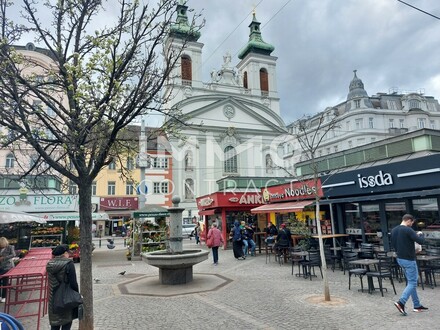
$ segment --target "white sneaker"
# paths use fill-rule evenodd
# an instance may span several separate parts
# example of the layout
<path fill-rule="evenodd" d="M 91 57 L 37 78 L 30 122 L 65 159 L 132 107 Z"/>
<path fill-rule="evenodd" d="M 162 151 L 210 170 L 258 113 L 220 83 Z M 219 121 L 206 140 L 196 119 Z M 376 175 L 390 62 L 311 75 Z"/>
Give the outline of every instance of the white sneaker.
<path fill-rule="evenodd" d="M 5 298 L 1 298 L 0 302 L 3 303 L 5 303 L 6 299 Z"/>

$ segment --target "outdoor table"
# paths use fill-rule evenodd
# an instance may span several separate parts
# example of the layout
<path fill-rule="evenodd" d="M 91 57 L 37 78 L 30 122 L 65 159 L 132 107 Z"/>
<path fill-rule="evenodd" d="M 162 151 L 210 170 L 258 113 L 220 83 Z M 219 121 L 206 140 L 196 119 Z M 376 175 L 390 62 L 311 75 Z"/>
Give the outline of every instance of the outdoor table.
<path fill-rule="evenodd" d="M 440 260 L 440 256 L 430 255 L 417 255 L 416 257 L 417 261 L 420 266 L 418 267 L 419 269 L 423 267 L 426 263 L 427 262 L 435 260 Z M 425 282 L 428 286 L 429 284 L 431 288 L 434 288 L 435 278 L 432 278 L 436 275 L 425 271 Z M 422 281 L 423 281 L 422 277 L 421 280 Z"/>
<path fill-rule="evenodd" d="M 255 242 L 258 246 L 258 250 L 261 255 L 262 251 L 261 250 L 263 237 L 267 236 L 265 232 L 254 232 L 255 240 Z"/>
<path fill-rule="evenodd" d="M 369 272 L 371 271 L 370 266 L 373 265 L 379 264 L 379 259 L 357 259 L 359 260 L 355 260 L 348 262 L 351 264 L 366 266 L 367 272 Z M 373 279 L 371 276 L 367 276 L 368 286 L 369 291 L 370 293 L 374 290 L 374 286 Z"/>
<path fill-rule="evenodd" d="M 291 252 L 291 255 L 295 256 L 299 256 L 303 258 L 303 260 L 306 260 L 307 255 L 308 257 L 308 252 L 306 251 L 294 251 L 296 252 Z M 299 273 L 296 273 L 295 276 L 304 276 L 302 277 L 306 278 L 306 275 L 303 270 L 303 274 Z"/>
<path fill-rule="evenodd" d="M 46 269 L 47 262 L 51 259 L 43 254 L 38 257 L 36 255 L 22 259 L 17 266 L 11 269 L 6 273 L 0 276 L 0 278 L 7 277 L 6 292 L 6 301 L 4 307 L 5 313 L 10 314 L 17 318 L 37 316 L 36 329 L 40 330 L 40 322 L 41 316 L 45 315 L 47 311 L 47 289 L 48 281 Z M 38 308 L 32 308 L 32 303 L 38 303 Z"/>

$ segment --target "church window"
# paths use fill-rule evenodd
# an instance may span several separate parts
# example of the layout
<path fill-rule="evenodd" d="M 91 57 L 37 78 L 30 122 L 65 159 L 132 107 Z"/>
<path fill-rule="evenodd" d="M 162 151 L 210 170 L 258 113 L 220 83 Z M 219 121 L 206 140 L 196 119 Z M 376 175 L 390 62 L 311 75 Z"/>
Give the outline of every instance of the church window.
<path fill-rule="evenodd" d="M 246 89 L 248 89 L 248 76 L 247 71 L 245 71 L 243 77 L 243 87 Z"/>
<path fill-rule="evenodd" d="M 194 198 L 194 183 L 193 179 L 189 179 L 191 178 L 185 180 L 185 199 L 193 200 Z"/>
<path fill-rule="evenodd" d="M 261 70 L 260 68 L 260 90 L 266 92 L 270 91 L 269 90 L 268 73 L 266 69 L 262 68 Z"/>
<path fill-rule="evenodd" d="M 191 59 L 189 56 L 185 55 L 181 57 L 181 69 L 182 81 L 184 81 L 187 83 L 192 81 L 192 64 Z"/>
<path fill-rule="evenodd" d="M 235 148 L 232 146 L 227 146 L 224 150 L 224 172 L 229 173 L 237 173 L 237 157 Z"/>

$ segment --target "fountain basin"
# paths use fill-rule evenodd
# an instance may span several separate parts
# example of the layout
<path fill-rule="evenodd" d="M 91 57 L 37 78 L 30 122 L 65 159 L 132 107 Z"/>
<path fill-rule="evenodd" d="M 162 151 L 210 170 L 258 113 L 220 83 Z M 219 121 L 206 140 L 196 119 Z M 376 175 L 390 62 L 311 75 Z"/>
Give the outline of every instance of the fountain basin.
<path fill-rule="evenodd" d="M 161 284 L 171 285 L 175 285 L 188 283 L 193 280 L 193 266 L 196 264 L 208 259 L 209 251 L 197 250 L 186 250 L 179 252 L 171 253 L 165 250 L 146 253 L 142 253 L 143 260 L 150 265 L 159 268 L 159 277 Z"/>

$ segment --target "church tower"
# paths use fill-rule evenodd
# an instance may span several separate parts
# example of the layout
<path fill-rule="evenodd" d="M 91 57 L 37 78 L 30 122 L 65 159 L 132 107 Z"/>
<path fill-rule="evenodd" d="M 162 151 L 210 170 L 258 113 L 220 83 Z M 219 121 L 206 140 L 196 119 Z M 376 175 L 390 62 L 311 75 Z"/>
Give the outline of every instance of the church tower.
<path fill-rule="evenodd" d="M 241 61 L 237 64 L 237 68 L 242 79 L 242 85 L 245 89 L 245 93 L 253 96 L 257 99 L 261 99 L 262 103 L 272 109 L 276 114 L 280 115 L 279 101 L 277 88 L 276 69 L 276 57 L 270 55 L 275 49 L 273 46 L 263 41 L 260 29 L 260 22 L 257 21 L 255 13 L 253 13 L 253 19 L 249 26 L 250 29 L 249 40 L 243 49 L 239 52 L 238 57 Z"/>
<path fill-rule="evenodd" d="M 172 93 L 177 97 L 174 102 L 184 99 L 185 94 L 191 93 L 192 88 L 200 88 L 203 86 L 202 79 L 202 49 L 205 44 L 197 42 L 201 35 L 200 31 L 189 22 L 187 12 L 189 7 L 184 4 L 187 1 L 181 0 L 177 6 L 177 18 L 175 23 L 171 25 L 169 34 L 165 42 L 165 50 L 167 53 L 171 51 L 179 52 L 183 46 L 183 51 L 176 65 L 170 75 L 170 84 L 165 87 L 165 95 Z"/>

